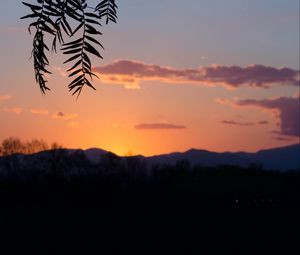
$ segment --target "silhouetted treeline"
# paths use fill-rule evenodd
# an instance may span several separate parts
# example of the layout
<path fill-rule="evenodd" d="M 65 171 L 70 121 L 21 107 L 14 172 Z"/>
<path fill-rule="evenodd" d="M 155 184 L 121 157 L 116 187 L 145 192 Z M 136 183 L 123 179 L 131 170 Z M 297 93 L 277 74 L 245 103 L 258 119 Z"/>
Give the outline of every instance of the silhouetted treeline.
<path fill-rule="evenodd" d="M 0 156 L 7 156 L 15 154 L 32 154 L 43 151 L 51 149 L 61 149 L 62 147 L 61 145 L 55 142 L 53 143 L 49 146 L 48 143 L 41 139 L 33 139 L 30 141 L 22 141 L 20 138 L 16 137 L 8 137 L 1 142 L 0 149 Z"/>
<path fill-rule="evenodd" d="M 154 165 L 150 166 L 139 157 L 119 157 L 111 153 L 99 156 L 99 163 L 90 162 L 81 150 L 71 152 L 63 149 L 56 149 L 31 155 L 18 154 L 0 158 L 0 189 L 5 189 L 14 186 L 13 192 L 9 192 L 7 198 L 20 195 L 17 190 L 21 187 L 25 189 L 42 189 L 42 192 L 37 192 L 30 197 L 43 199 L 54 196 L 57 190 L 65 191 L 77 189 L 87 195 L 89 199 L 97 201 L 98 191 L 106 197 L 117 195 L 126 196 L 128 200 L 138 203 L 144 202 L 142 196 L 148 197 L 147 202 L 152 200 L 163 205 L 180 206 L 184 204 L 192 208 L 224 207 L 233 208 L 241 207 L 250 208 L 254 207 L 277 208 L 295 208 L 299 206 L 299 171 L 280 172 L 276 171 L 265 171 L 258 165 L 251 165 L 247 168 L 227 165 L 216 167 L 207 167 L 199 166 L 191 167 L 188 161 L 184 160 L 178 162 L 174 165 Z M 71 195 L 70 199 L 78 200 L 81 195 L 77 196 L 75 190 Z"/>
<path fill-rule="evenodd" d="M 128 157 L 122 158 L 110 153 L 101 156 L 98 163 L 90 162 L 80 150 L 71 152 L 60 148 L 28 156 L 24 155 L 14 155 L 0 158 L 0 216 L 1 224 L 27 224 L 31 226 L 38 224 L 60 224 L 71 226 L 78 224 L 82 227 L 88 225 L 93 226 L 98 234 L 89 236 L 93 241 L 97 235 L 106 245 L 97 248 L 99 252 L 103 249 L 113 249 L 103 254 L 118 254 L 133 241 L 133 246 L 144 254 L 201 254 L 204 248 L 210 248 L 213 254 L 222 254 L 223 250 L 234 248 L 241 254 L 253 254 L 259 251 L 267 252 L 276 251 L 286 252 L 295 247 L 300 236 L 299 229 L 299 171 L 281 172 L 264 171 L 260 166 L 252 165 L 247 168 L 232 166 L 207 167 L 199 166 L 191 167 L 188 161 L 180 161 L 173 165 L 161 165 L 149 166 L 139 157 Z M 135 237 L 130 237 L 125 229 L 136 231 Z M 164 246 L 160 251 L 155 249 L 157 241 Z M 72 231 L 67 230 L 72 237 Z"/>

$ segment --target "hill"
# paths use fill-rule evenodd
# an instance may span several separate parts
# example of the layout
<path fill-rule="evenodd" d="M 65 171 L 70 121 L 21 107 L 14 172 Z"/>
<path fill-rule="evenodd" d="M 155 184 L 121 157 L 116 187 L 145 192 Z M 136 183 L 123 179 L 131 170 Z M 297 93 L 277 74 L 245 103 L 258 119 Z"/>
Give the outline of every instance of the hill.
<path fill-rule="evenodd" d="M 135 158 L 141 159 L 151 165 L 160 164 L 170 164 L 172 165 L 179 161 L 186 160 L 193 166 L 199 165 L 204 166 L 232 165 L 246 167 L 252 164 L 263 167 L 264 169 L 271 170 L 283 170 L 300 169 L 300 145 L 298 144 L 288 146 L 258 151 L 254 153 L 240 152 L 225 152 L 221 153 L 204 150 L 192 149 L 185 152 L 178 152 L 147 157 L 141 156 L 135 156 Z M 93 162 L 98 162 L 104 154 L 109 152 L 99 149 L 94 148 L 83 151 L 84 153 L 89 160 Z"/>

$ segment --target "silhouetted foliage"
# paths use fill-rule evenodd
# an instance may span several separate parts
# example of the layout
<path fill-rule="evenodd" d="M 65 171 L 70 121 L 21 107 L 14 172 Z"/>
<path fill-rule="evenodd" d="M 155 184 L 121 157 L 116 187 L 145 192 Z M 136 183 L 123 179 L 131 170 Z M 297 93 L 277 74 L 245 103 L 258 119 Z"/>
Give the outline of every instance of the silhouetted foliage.
<path fill-rule="evenodd" d="M 3 140 L 0 147 L 0 155 L 7 156 L 9 155 L 21 153 L 26 154 L 31 154 L 46 150 L 48 149 L 48 146 L 46 142 L 42 140 L 34 139 L 30 141 L 24 141 L 26 142 L 21 141 L 18 137 L 10 137 Z"/>
<path fill-rule="evenodd" d="M 27 234 L 29 229 L 35 229 L 40 226 L 38 233 L 45 231 L 44 226 L 66 226 L 63 235 L 57 227 L 52 235 L 56 237 L 61 234 L 63 247 L 69 252 L 80 244 L 84 245 L 82 254 L 95 254 L 94 248 L 101 254 L 122 254 L 128 247 L 140 251 L 136 254 L 202 254 L 208 248 L 207 254 L 220 254 L 234 250 L 236 254 L 267 254 L 275 252 L 282 254 L 294 254 L 290 252 L 299 251 L 298 241 L 300 236 L 299 223 L 299 213 L 300 199 L 299 195 L 300 171 L 267 171 L 255 165 L 244 167 L 226 165 L 215 167 L 191 166 L 187 160 L 178 161 L 175 165 L 149 165 L 140 157 L 119 157 L 111 153 L 103 154 L 98 162 L 89 161 L 82 150 L 66 150 L 57 148 L 51 151 L 46 151 L 31 155 L 13 155 L 0 158 L 0 222 L 3 218 L 6 224 L 25 224 Z M 95 226 L 95 232 L 86 229 L 82 226 Z M 96 243 L 91 246 L 91 239 Z M 132 237 L 129 232 L 135 233 Z M 57 242 L 50 245 L 56 246 Z"/>
<path fill-rule="evenodd" d="M 23 176 L 31 176 L 34 171 L 45 184 L 55 175 L 67 185 L 71 184 L 74 180 L 84 186 L 92 182 L 113 183 L 126 193 L 134 190 L 151 192 L 160 194 L 159 200 L 178 193 L 185 196 L 185 199 L 198 201 L 197 207 L 215 206 L 236 207 L 249 207 L 256 206 L 279 207 L 288 205 L 292 207 L 297 206 L 299 201 L 299 195 L 297 191 L 299 183 L 299 171 L 284 172 L 274 171 L 267 171 L 252 165 L 247 168 L 227 165 L 216 167 L 191 166 L 187 160 L 178 161 L 175 165 L 150 165 L 140 157 L 120 157 L 112 153 L 103 154 L 98 162 L 89 161 L 82 150 L 69 150 L 57 148 L 45 151 L 30 155 L 13 155 L 0 158 L 0 177 L 2 181 L 8 179 L 27 183 L 28 179 Z M 175 196 L 175 201 L 180 198 Z"/>
<path fill-rule="evenodd" d="M 45 35 L 52 37 L 52 51 L 57 51 L 57 44 L 64 46 L 61 50 L 69 57 L 64 63 L 74 62 L 67 72 L 69 72 L 69 77 L 76 77 L 68 86 L 70 91 L 74 94 L 80 95 L 82 88 L 86 85 L 91 88 L 95 89 L 91 82 L 92 78 L 98 76 L 92 70 L 92 66 L 89 55 L 93 55 L 102 58 L 96 46 L 103 48 L 102 44 L 94 37 L 98 35 L 102 35 L 98 28 L 101 24 L 103 18 L 106 24 L 110 22 L 116 22 L 117 18 L 117 6 L 114 0 L 104 0 L 94 7 L 88 6 L 88 1 L 84 0 L 37 0 L 37 4 L 32 4 L 23 2 L 24 5 L 30 8 L 31 13 L 21 18 L 33 18 L 34 20 L 29 26 L 29 33 L 34 26 L 35 31 L 32 54 L 34 64 L 35 78 L 40 87 L 42 93 L 49 89 L 44 75 L 52 73 L 48 69 L 49 62 L 46 52 L 50 50 L 45 41 Z M 69 40 L 68 42 L 64 41 L 66 36 Z"/>
<path fill-rule="evenodd" d="M 0 155 L 6 156 L 9 155 L 18 153 L 22 153 L 23 151 L 23 146 L 20 139 L 15 137 L 10 137 L 4 140 L 3 139 L 0 149 Z"/>

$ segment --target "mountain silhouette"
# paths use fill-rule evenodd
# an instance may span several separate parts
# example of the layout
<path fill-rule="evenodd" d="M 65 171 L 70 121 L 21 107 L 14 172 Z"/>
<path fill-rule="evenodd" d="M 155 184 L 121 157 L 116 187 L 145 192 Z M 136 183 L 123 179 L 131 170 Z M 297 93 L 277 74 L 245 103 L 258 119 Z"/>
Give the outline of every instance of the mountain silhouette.
<path fill-rule="evenodd" d="M 185 152 L 177 152 L 147 157 L 141 156 L 142 155 L 132 157 L 138 158 L 152 165 L 157 164 L 175 164 L 179 161 L 186 160 L 193 166 L 197 165 L 206 166 L 231 165 L 246 167 L 252 164 L 258 165 L 268 170 L 281 170 L 300 169 L 300 145 L 298 144 L 288 146 L 263 150 L 254 153 L 242 152 L 226 152 L 220 153 L 197 149 L 191 149 Z M 110 152 L 100 149 L 92 148 L 83 151 L 87 158 L 92 162 L 99 162 L 102 156 Z"/>
<path fill-rule="evenodd" d="M 295 144 L 290 146 L 261 150 L 254 153 L 244 152 L 213 152 L 205 150 L 195 149 L 191 149 L 185 152 L 174 152 L 174 153 L 158 155 L 146 157 L 141 155 L 121 157 L 111 152 L 97 148 L 90 148 L 85 150 L 79 149 L 63 149 L 62 152 L 70 155 L 74 154 L 81 155 L 81 154 L 85 155 L 86 159 L 92 163 L 100 163 L 104 156 L 109 154 L 117 158 L 122 162 L 126 162 L 127 159 L 136 159 L 145 163 L 150 166 L 157 165 L 174 165 L 178 162 L 184 160 L 188 161 L 191 166 L 206 166 L 213 167 L 223 165 L 230 165 L 234 166 L 247 167 L 250 165 L 255 165 L 267 170 L 278 170 L 282 171 L 291 170 L 300 170 L 300 144 Z M 42 164 L 45 159 L 53 157 L 53 151 L 43 151 L 35 154 L 27 155 L 19 154 L 12 156 L 21 159 L 31 159 Z"/>
<path fill-rule="evenodd" d="M 288 146 L 284 147 L 262 150 L 255 153 L 239 152 L 226 152 L 220 153 L 203 150 L 192 149 L 182 153 L 178 152 L 169 154 L 153 156 L 146 159 L 151 162 L 157 164 L 172 164 L 178 161 L 183 160 L 187 160 L 192 165 L 212 166 L 225 165 L 232 165 L 248 167 L 251 164 L 261 165 L 264 169 L 273 170 L 277 170 L 300 169 L 300 145 L 298 144 Z"/>

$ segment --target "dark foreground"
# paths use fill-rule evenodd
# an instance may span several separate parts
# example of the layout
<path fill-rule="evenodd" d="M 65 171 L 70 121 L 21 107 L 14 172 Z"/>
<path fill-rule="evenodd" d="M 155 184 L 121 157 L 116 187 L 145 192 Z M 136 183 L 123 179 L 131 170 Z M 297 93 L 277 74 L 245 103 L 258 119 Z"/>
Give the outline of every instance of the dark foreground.
<path fill-rule="evenodd" d="M 215 168 L 191 167 L 185 162 L 180 162 L 175 166 L 162 166 L 153 168 L 150 173 L 141 170 L 142 165 L 136 163 L 120 166 L 110 165 L 112 170 L 90 171 L 86 174 L 76 174 L 65 176 L 56 168 L 46 174 L 34 171 L 23 171 L 2 172 L 0 182 L 0 231 L 4 237 L 0 239 L 1 249 L 9 248 L 9 253 L 1 252 L 3 254 L 35 253 L 42 254 L 213 254 L 299 254 L 300 233 L 299 218 L 299 172 L 267 172 L 254 166 L 247 168 L 241 168 L 226 166 Z"/>

